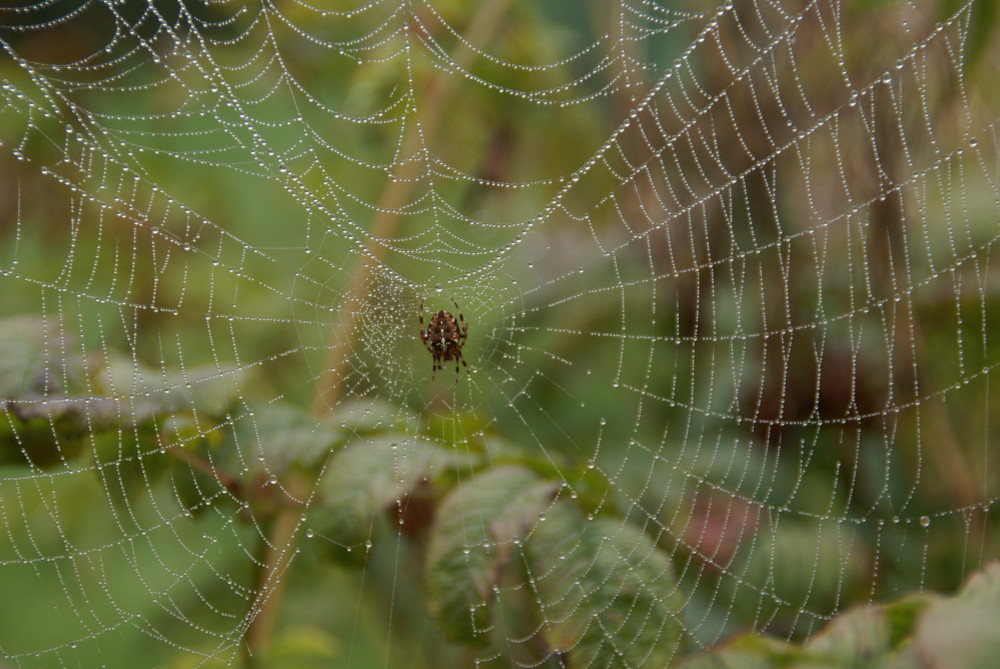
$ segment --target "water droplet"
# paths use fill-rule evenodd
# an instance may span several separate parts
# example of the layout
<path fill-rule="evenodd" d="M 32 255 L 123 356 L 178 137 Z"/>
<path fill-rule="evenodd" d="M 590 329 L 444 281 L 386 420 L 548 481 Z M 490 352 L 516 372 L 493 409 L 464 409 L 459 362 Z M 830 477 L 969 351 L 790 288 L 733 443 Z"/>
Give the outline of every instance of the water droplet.
<path fill-rule="evenodd" d="M 367 540 L 365 543 L 365 546 L 366 550 L 370 550 L 372 548 L 373 544 L 371 540 Z"/>
<path fill-rule="evenodd" d="M 271 485 L 276 484 L 278 480 L 276 475 L 271 475 L 268 480 L 268 481 Z"/>
<path fill-rule="evenodd" d="M 921 516 L 919 520 L 921 526 L 925 528 L 929 526 L 931 521 L 929 517 L 927 516 Z"/>
<path fill-rule="evenodd" d="M 440 284 L 435 284 L 434 288 L 435 290 L 435 292 L 440 293 L 442 292 L 442 288 Z"/>

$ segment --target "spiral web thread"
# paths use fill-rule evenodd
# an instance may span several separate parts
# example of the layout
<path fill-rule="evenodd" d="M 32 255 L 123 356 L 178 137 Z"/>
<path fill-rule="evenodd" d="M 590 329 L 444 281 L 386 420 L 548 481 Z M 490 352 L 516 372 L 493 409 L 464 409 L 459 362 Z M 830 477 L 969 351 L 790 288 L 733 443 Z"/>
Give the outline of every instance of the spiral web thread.
<path fill-rule="evenodd" d="M 708 647 L 741 628 L 805 639 L 850 605 L 926 588 L 938 545 L 961 545 L 961 573 L 984 563 L 997 497 L 990 381 L 997 363 L 993 268 L 1000 201 L 996 104 L 974 73 L 995 58 L 978 44 L 976 1 L 933 12 L 923 3 L 780 0 L 674 3 L 633 0 L 594 10 L 595 33 L 574 18 L 522 3 L 494 0 L 466 13 L 417 0 L 366 4 L 45 2 L 3 9 L 2 159 L 5 166 L 2 277 L 6 313 L 41 313 L 46 375 L 36 397 L 7 402 L 6 411 L 51 416 L 65 400 L 72 359 L 89 357 L 122 373 L 88 380 L 80 410 L 86 420 L 115 413 L 121 442 L 153 397 L 187 397 L 219 384 L 240 387 L 222 425 L 196 422 L 189 440 L 234 433 L 241 465 L 304 509 L 283 549 L 290 557 L 261 584 L 246 576 L 264 561 L 255 546 L 272 540 L 251 509 L 233 502 L 225 475 L 198 489 L 197 513 L 177 498 L 178 477 L 142 484 L 167 449 L 76 460 L 51 421 L 57 463 L 6 468 L 0 484 L 0 580 L 33 582 L 35 598 L 21 617 L 35 629 L 0 631 L 0 656 L 11 666 L 74 666 L 132 634 L 199 665 L 234 664 L 249 629 L 303 550 L 379 550 L 339 544 L 310 525 L 315 488 L 290 485 L 254 432 L 257 405 L 286 400 L 292 386 L 324 417 L 385 403 L 433 416 L 476 415 L 478 424 L 446 419 L 438 440 L 450 449 L 497 431 L 563 477 L 553 500 L 577 498 L 573 461 L 606 478 L 620 514 L 671 555 L 683 604 L 672 613 L 690 647 Z M 466 369 L 432 372 L 416 328 L 421 299 L 431 314 L 458 302 L 470 327 Z M 475 657 L 484 666 L 522 663 L 548 623 L 543 605 L 538 629 L 488 631 L 503 643 Z M 496 597 L 534 596 L 544 572 L 505 580 Z M 513 552 L 544 522 L 544 512 L 518 535 Z M 277 377 L 254 396 L 240 380 Z M 597 117 L 611 125 L 577 131 L 573 125 Z M 387 586 L 361 580 L 356 599 Z M 141 494 L 118 499 L 138 479 Z M 103 522 L 103 534 L 75 530 Z"/>

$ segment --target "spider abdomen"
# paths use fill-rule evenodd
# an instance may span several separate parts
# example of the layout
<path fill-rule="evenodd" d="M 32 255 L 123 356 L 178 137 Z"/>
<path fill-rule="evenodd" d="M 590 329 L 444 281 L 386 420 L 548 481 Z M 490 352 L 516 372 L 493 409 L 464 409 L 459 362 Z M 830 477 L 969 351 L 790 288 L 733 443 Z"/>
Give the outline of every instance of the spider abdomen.
<path fill-rule="evenodd" d="M 461 311 L 455 304 L 459 312 L 457 320 L 449 311 L 440 310 L 432 315 L 426 331 L 421 327 L 420 336 L 431 353 L 434 361 L 434 371 L 441 368 L 441 361 L 456 360 L 466 364 L 461 352 L 468 334 L 468 326 L 464 321 Z M 424 325 L 423 304 L 421 304 L 420 324 Z M 456 382 L 458 370 L 458 362 L 456 362 Z"/>

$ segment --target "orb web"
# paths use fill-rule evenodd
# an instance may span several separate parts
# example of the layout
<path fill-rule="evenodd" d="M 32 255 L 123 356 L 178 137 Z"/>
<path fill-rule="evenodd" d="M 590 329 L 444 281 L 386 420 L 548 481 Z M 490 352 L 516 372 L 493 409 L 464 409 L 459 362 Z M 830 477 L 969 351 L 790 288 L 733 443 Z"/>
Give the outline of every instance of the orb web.
<path fill-rule="evenodd" d="M 0 657 L 14 666 L 119 665 L 140 647 L 153 664 L 236 666 L 254 652 L 254 631 L 290 582 L 285 607 L 312 601 L 298 577 L 323 554 L 350 564 L 318 588 L 346 611 L 313 620 L 345 666 L 393 666 L 431 646 L 406 632 L 426 602 L 414 580 L 413 538 L 428 521 L 415 493 L 426 473 L 449 468 L 463 492 L 442 501 L 434 522 L 465 544 L 465 556 L 502 555 L 512 565 L 455 623 L 487 645 L 455 652 L 456 663 L 532 667 L 569 658 L 580 643 L 626 666 L 654 665 L 623 650 L 623 635 L 663 647 L 707 648 L 745 629 L 805 640 L 847 607 L 929 588 L 953 588 L 991 553 L 997 486 L 990 382 L 996 363 L 993 261 L 1000 205 L 996 103 L 987 84 L 996 49 L 977 19 L 982 2 L 950 3 L 947 12 L 916 2 L 752 0 L 690 2 L 542 3 L 333 2 L 71 3 L 58 0 L 1 9 L 0 160 L 4 165 L 2 275 L 5 340 L 0 582 L 19 604 L 0 613 Z M 322 440 L 325 434 L 388 456 L 391 468 L 371 474 L 398 498 L 351 542 L 328 532 L 322 499 L 350 494 L 352 481 L 337 481 L 338 451 Z M 452 310 L 455 301 L 469 323 L 465 368 L 436 374 L 418 333 L 419 308 Z M 550 634 L 627 579 L 641 591 L 616 625 L 596 614 L 560 648 Z M 495 518 L 494 486 L 521 501 Z M 585 559 L 590 568 L 574 581 L 558 563 Z M 573 516 L 578 537 L 549 530 Z M 546 474 L 526 482 L 513 460 Z"/>

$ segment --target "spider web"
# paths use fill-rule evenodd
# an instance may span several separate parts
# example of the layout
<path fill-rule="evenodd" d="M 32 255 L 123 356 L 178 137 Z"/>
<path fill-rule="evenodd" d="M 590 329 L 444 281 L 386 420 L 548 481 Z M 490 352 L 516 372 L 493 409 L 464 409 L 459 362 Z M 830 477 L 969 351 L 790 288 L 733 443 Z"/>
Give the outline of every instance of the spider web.
<path fill-rule="evenodd" d="M 847 607 L 933 587 L 952 588 L 991 553 L 997 486 L 990 381 L 998 360 L 993 256 L 1000 203 L 996 101 L 983 73 L 995 64 L 982 2 L 927 3 L 808 0 L 577 3 L 300 2 L 44 2 L 2 9 L 2 315 L 37 314 L 6 326 L 38 341 L 44 373 L 4 406 L 14 447 L 0 477 L 0 584 L 13 595 L 0 613 L 0 656 L 11 666 L 123 666 L 140 653 L 156 666 L 239 665 L 258 622 L 286 584 L 285 622 L 321 628 L 340 666 L 397 666 L 434 644 L 408 636 L 407 602 L 416 596 L 406 528 L 421 521 L 399 507 L 397 528 L 366 527 L 364 542 L 345 543 L 325 529 L 318 483 L 287 466 L 327 421 L 357 437 L 367 416 L 396 424 L 395 471 L 403 478 L 426 438 L 458 455 L 479 447 L 490 466 L 527 458 L 557 482 L 543 508 L 502 542 L 513 563 L 534 564 L 525 543 L 597 480 L 607 487 L 584 512 L 590 528 L 560 551 L 606 555 L 625 526 L 637 528 L 670 558 L 680 604 L 658 603 L 688 651 L 710 647 L 742 629 L 806 639 Z M 560 659 L 545 632 L 601 594 L 579 586 L 554 606 L 542 593 L 557 576 L 528 568 L 510 573 L 481 599 L 534 602 L 541 618 L 524 627 L 514 606 L 481 632 L 487 649 L 455 651 L 454 666 L 538 665 Z M 431 357 L 418 338 L 418 308 L 452 310 L 455 300 L 469 325 L 465 370 L 431 372 Z M 295 442 L 269 446 L 262 417 L 270 407 L 312 406 L 312 417 Z M 662 567 L 635 542 L 612 559 L 653 589 Z M 230 442 L 236 469 L 177 454 L 198 440 Z M 296 580 L 326 554 L 339 559 L 366 554 L 365 566 L 325 573 L 314 587 Z M 111 420 L 112 438 L 67 437 L 60 423 L 70 408 L 88 426 Z M 137 425 L 151 417 L 177 438 L 157 448 L 132 448 Z M 586 632 L 605 639 L 621 666 L 640 666 L 615 647 L 618 630 L 599 620 Z M 268 509 L 246 503 L 233 477 L 269 490 Z M 284 535 L 268 524 L 282 503 L 297 509 Z M 44 463 L 29 444 L 28 418 L 49 445 Z M 487 468 L 457 469 L 459 482 L 488 482 Z M 319 476 L 331 476 L 332 450 L 314 459 Z M 178 427 L 170 407 L 192 416 Z M 466 554 L 481 549 L 471 530 Z"/>

